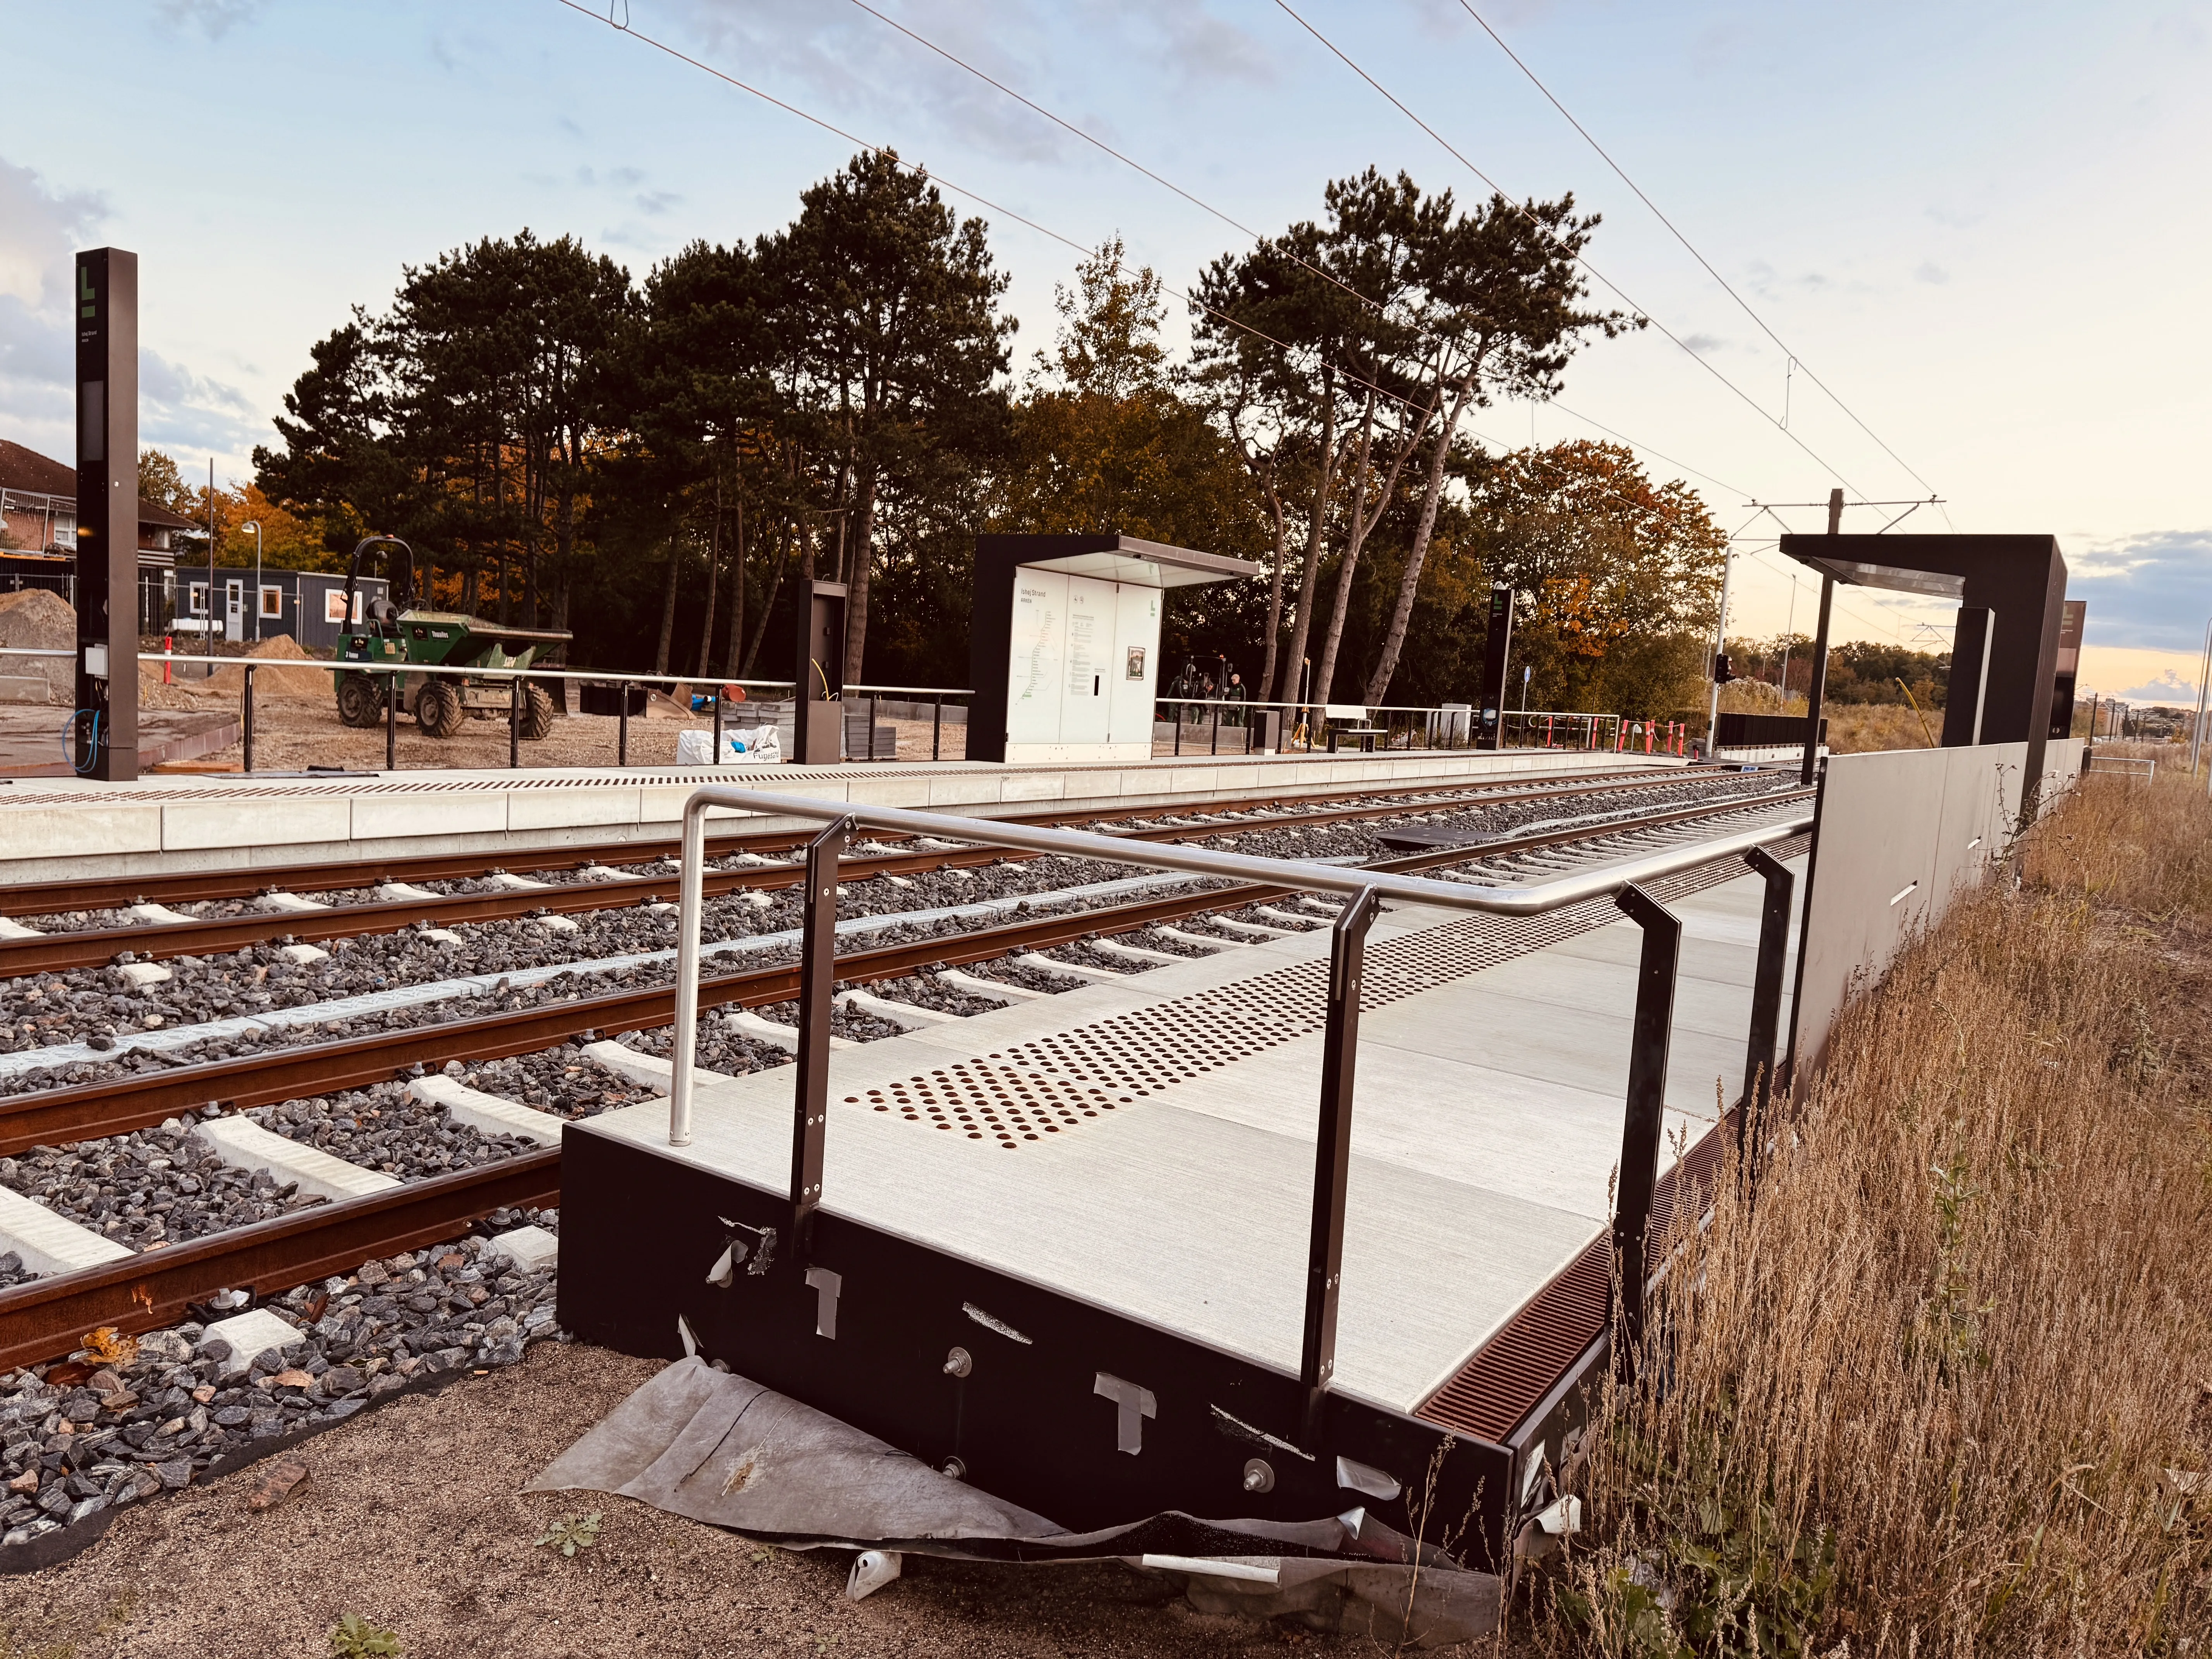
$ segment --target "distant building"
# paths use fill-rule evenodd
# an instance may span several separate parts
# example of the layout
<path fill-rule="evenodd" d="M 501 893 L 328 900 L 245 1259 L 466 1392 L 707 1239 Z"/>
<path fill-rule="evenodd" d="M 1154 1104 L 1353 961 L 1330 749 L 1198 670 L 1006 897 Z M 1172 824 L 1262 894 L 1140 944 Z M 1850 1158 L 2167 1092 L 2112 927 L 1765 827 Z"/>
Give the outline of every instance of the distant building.
<path fill-rule="evenodd" d="M 264 567 L 257 591 L 252 569 L 219 565 L 215 571 L 219 630 L 224 639 L 252 641 L 287 635 L 310 650 L 336 646 L 346 623 L 343 574 Z M 187 564 L 176 571 L 176 615 L 179 631 L 201 633 L 209 611 L 208 571 L 204 564 L 196 569 Z M 362 605 L 386 598 L 389 585 L 385 579 L 364 577 L 358 583 L 352 620 L 360 621 Z"/>
<path fill-rule="evenodd" d="M 43 586 L 76 604 L 76 480 L 73 468 L 10 441 L 0 441 L 0 592 Z M 165 632 L 176 614 L 175 534 L 196 530 L 192 521 L 141 498 L 138 506 L 139 628 L 143 635 Z"/>

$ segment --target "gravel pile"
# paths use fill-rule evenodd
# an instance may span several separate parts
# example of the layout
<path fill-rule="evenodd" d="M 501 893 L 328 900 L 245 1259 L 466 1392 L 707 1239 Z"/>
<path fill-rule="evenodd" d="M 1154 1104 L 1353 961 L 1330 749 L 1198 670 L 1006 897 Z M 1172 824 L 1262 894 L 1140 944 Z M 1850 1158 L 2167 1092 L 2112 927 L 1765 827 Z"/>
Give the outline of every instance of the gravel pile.
<path fill-rule="evenodd" d="M 1083 981 L 1048 972 L 1005 957 L 985 962 L 964 965 L 960 971 L 978 977 L 1056 995 L 1078 988 Z"/>
<path fill-rule="evenodd" d="M 701 1018 L 695 1062 L 707 1069 L 733 1076 L 792 1063 L 793 1056 L 786 1050 L 733 1030 L 717 1016 L 710 1014 Z M 623 1032 L 615 1040 L 641 1053 L 669 1058 L 673 1049 L 673 1026 Z M 651 1091 L 639 1091 L 631 1098 L 650 1097 Z M 613 1076 L 593 1066 L 604 1076 Z"/>
<path fill-rule="evenodd" d="M 248 1109 L 245 1115 L 270 1130 L 356 1165 L 410 1181 L 443 1175 L 534 1150 L 535 1143 L 509 1135 L 489 1135 L 449 1120 L 442 1108 L 414 1099 L 402 1083 L 387 1083 L 370 1089 Z"/>
<path fill-rule="evenodd" d="M 298 1340 L 260 1356 L 234 1355 L 198 1321 L 149 1334 L 105 1357 L 82 1352 L 67 1363 L 27 1368 L 0 1380 L 0 1458 L 7 1484 L 0 1492 L 0 1548 L 11 1547 L 106 1509 L 185 1486 L 226 1455 L 346 1417 L 414 1379 L 514 1363 L 530 1342 L 556 1334 L 554 1272 L 517 1273 L 503 1255 L 486 1251 L 487 1236 L 529 1222 L 556 1230 L 558 1212 L 496 1212 L 472 1235 L 453 1243 L 363 1264 L 356 1273 L 303 1287 L 264 1305 L 298 1332 Z M 225 1318 L 248 1304 L 243 1292 L 225 1292 L 210 1313 Z"/>
<path fill-rule="evenodd" d="M 935 971 L 926 969 L 904 978 L 869 985 L 868 992 L 888 1001 L 896 1001 L 936 1012 L 967 1017 L 991 1012 L 1005 1005 L 939 981 Z M 963 968 L 963 972 L 973 972 L 974 969 Z"/>
<path fill-rule="evenodd" d="M 1118 975 L 1141 974 L 1164 964 L 1132 959 L 1095 949 L 1087 943 L 1079 941 L 1055 947 L 1041 954 L 1076 965 L 1101 969 Z"/>
<path fill-rule="evenodd" d="M 1156 928 L 1149 927 L 1110 936 L 1115 943 L 1186 958 L 1210 957 L 1220 953 L 1205 947 L 1162 935 Z"/>
<path fill-rule="evenodd" d="M 612 1073 L 584 1057 L 580 1044 L 564 1043 L 551 1048 L 487 1062 L 465 1070 L 457 1062 L 447 1065 L 446 1073 L 469 1086 L 565 1118 L 580 1118 L 653 1097 L 652 1090 Z M 702 1060 L 709 1068 L 733 1074 L 759 1067 L 747 1062 L 756 1054 L 783 1058 L 781 1053 L 744 1039 L 744 1048 L 722 1049 L 712 1047 L 726 1041 L 719 1036 L 702 1032 Z M 703 1059 L 709 1051 L 718 1054 L 714 1060 Z"/>
<path fill-rule="evenodd" d="M 146 1130 L 57 1150 L 40 1149 L 16 1158 L 0 1158 L 0 1184 L 46 1206 L 56 1213 L 136 1250 L 261 1221 L 323 1203 L 323 1198 L 301 1194 L 293 1183 L 278 1184 L 264 1171 L 246 1171 L 225 1164 L 206 1146 L 179 1127 Z"/>

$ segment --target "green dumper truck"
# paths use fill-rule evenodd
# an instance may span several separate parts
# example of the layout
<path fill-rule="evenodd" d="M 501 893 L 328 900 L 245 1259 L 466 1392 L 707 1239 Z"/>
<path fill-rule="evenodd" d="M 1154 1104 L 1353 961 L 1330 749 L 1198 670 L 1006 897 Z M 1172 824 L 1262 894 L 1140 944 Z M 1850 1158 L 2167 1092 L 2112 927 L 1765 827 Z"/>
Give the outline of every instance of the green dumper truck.
<path fill-rule="evenodd" d="M 500 671 L 523 669 L 573 637 L 568 631 L 507 627 L 465 614 L 417 607 L 412 550 L 398 538 L 377 536 L 362 539 L 352 554 L 343 594 L 350 628 L 339 641 L 335 689 L 340 719 L 349 726 L 371 727 L 385 722 L 390 696 L 432 737 L 451 738 L 468 717 L 508 719 L 513 709 L 514 681 Z M 536 741 L 550 734 L 555 702 L 541 684 L 524 681 L 520 735 Z M 366 559 L 377 551 L 384 555 L 388 597 L 371 602 L 356 594 Z M 346 669 L 345 664 L 410 664 L 483 673 L 392 673 Z"/>

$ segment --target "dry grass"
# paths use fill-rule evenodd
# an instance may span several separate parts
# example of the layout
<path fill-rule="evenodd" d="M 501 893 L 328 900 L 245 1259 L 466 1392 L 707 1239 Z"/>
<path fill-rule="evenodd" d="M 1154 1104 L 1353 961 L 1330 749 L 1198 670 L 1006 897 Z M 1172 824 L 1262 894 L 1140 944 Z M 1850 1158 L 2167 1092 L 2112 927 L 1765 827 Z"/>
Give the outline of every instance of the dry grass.
<path fill-rule="evenodd" d="M 1810 1089 L 1762 1176 L 1754 1207 L 1725 1179 L 1708 1226 L 1678 1240 L 1636 1383 L 1610 1387 L 1571 1479 L 1589 1504 L 1585 1534 L 1534 1586 L 1537 1634 L 1555 1650 L 1616 1655 L 1813 1652 L 1859 1655 L 2205 1653 L 2212 1627 L 2212 1480 L 2191 1499 L 2187 1474 L 2212 1468 L 2212 1312 L 2203 1262 L 2211 1187 L 2203 1016 L 2212 989 L 2212 810 L 2177 772 L 2153 787 L 2094 778 L 2030 840 L 2023 883 L 1966 901 L 1838 1026 L 1831 1067 Z"/>
<path fill-rule="evenodd" d="M 1828 702 L 1823 707 L 1831 750 L 1838 754 L 1931 747 L 1942 738 L 1942 709 L 1925 708 L 1917 711 L 1904 704 L 1860 704 Z M 1735 681 L 1721 689 L 1721 711 L 1802 715 L 1807 712 L 1807 698 L 1798 695 L 1784 702 L 1775 688 L 1759 682 Z"/>

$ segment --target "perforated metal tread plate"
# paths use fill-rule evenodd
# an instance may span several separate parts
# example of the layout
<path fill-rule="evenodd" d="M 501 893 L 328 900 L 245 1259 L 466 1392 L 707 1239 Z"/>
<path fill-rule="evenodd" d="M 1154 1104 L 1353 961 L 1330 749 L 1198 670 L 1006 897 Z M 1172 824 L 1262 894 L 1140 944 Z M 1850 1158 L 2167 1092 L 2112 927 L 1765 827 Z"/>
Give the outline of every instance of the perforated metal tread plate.
<path fill-rule="evenodd" d="M 1012 1151 L 1073 1131 L 1088 1121 L 1322 1029 L 1328 963 L 1316 958 L 1187 994 L 844 1097 L 846 1101 Z M 1371 1011 L 1610 924 L 1620 913 L 1610 899 L 1598 899 L 1532 918 L 1474 916 L 1388 939 L 1367 950 L 1361 998 L 1362 1012 Z M 1732 860 L 1656 880 L 1645 890 L 1664 903 L 1743 876 L 1741 865 Z M 1801 836 L 1771 848 L 1777 857 L 1796 856 L 1807 844 Z"/>

